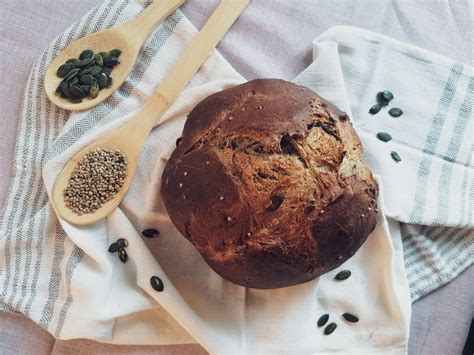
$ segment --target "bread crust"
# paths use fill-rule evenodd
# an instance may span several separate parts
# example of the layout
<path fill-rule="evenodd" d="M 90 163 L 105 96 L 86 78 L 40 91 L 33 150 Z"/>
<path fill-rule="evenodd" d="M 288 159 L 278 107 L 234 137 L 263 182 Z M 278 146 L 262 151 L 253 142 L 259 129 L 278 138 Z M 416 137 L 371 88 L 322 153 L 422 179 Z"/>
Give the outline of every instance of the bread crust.
<path fill-rule="evenodd" d="M 307 88 L 278 79 L 257 79 L 212 95 L 200 102 L 190 113 L 176 148 L 168 161 L 162 176 L 161 194 L 170 217 L 175 226 L 197 249 L 209 265 L 222 277 L 238 285 L 262 289 L 285 287 L 309 281 L 339 266 L 355 253 L 375 227 L 376 219 L 378 187 L 370 171 L 361 161 L 362 149 L 361 143 L 346 114 Z"/>

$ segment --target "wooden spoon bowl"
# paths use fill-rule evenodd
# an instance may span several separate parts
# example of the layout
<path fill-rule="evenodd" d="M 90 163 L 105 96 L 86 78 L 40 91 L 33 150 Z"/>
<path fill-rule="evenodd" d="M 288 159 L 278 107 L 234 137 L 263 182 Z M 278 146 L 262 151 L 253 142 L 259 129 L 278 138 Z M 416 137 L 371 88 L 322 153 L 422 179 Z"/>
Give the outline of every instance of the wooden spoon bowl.
<path fill-rule="evenodd" d="M 89 109 L 96 106 L 104 101 L 112 95 L 112 93 L 120 87 L 126 79 L 133 68 L 139 51 L 151 31 L 182 4 L 186 0 L 163 0 L 153 2 L 138 16 L 134 19 L 123 24 L 101 31 L 89 34 L 75 41 L 58 53 L 56 57 L 49 66 L 45 75 L 44 85 L 47 96 L 56 106 L 72 111 L 77 111 Z M 84 98 L 81 103 L 72 103 L 67 98 L 63 98 L 56 94 L 56 90 L 59 84 L 63 79 L 57 76 L 57 69 L 69 59 L 78 57 L 83 50 L 92 49 L 95 53 L 102 52 L 107 52 L 116 48 L 120 49 L 122 53 L 120 57 L 120 64 L 116 65 L 111 72 L 111 76 L 113 80 L 111 86 L 100 90 L 99 95 L 93 99 L 89 97 Z"/>
<path fill-rule="evenodd" d="M 52 195 L 52 205 L 59 217 L 71 223 L 79 225 L 85 225 L 93 223 L 109 215 L 121 202 L 133 180 L 143 145 L 150 132 L 156 124 L 160 124 L 160 118 L 185 87 L 189 81 L 211 53 L 217 44 L 248 4 L 250 0 L 223 0 L 201 30 L 193 39 L 180 58 L 167 75 L 152 97 L 148 99 L 141 110 L 137 112 L 123 125 L 116 130 L 105 135 L 75 154 L 63 169 L 56 179 Z M 125 157 L 127 162 L 126 175 L 123 185 L 114 197 L 92 213 L 88 213 L 80 215 L 73 212 L 66 204 L 64 197 L 64 192 L 67 187 L 72 173 L 80 160 L 88 153 L 97 148 L 111 150 L 119 150 Z"/>

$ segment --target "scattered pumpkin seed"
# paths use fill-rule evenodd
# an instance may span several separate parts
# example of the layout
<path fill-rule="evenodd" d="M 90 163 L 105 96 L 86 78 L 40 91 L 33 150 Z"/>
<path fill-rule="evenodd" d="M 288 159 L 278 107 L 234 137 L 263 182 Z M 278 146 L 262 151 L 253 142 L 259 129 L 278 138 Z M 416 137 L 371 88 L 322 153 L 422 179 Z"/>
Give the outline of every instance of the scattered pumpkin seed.
<path fill-rule="evenodd" d="M 391 108 L 388 113 L 393 117 L 400 117 L 403 113 L 403 111 L 399 108 L 393 107 L 395 108 Z"/>
<path fill-rule="evenodd" d="M 156 229 L 150 228 L 152 229 L 147 229 L 142 232 L 142 235 L 148 238 L 153 238 L 159 236 L 160 232 Z"/>
<path fill-rule="evenodd" d="M 383 90 L 381 94 L 382 99 L 388 104 L 394 97 L 393 93 L 387 90 Z"/>
<path fill-rule="evenodd" d="M 120 248 L 118 251 L 119 258 L 123 263 L 127 263 L 126 262 L 128 258 L 128 255 L 124 248 Z"/>
<path fill-rule="evenodd" d="M 333 322 L 329 324 L 328 324 L 324 330 L 324 334 L 327 335 L 328 335 L 334 332 L 334 331 L 337 327 L 337 324 Z"/>
<path fill-rule="evenodd" d="M 397 162 L 397 163 L 401 161 L 401 159 L 398 153 L 394 151 L 392 151 L 391 154 L 392 159 L 396 162 Z"/>
<path fill-rule="evenodd" d="M 376 104 L 372 106 L 369 111 L 370 114 L 374 115 L 380 111 L 382 107 L 380 104 Z"/>
<path fill-rule="evenodd" d="M 376 97 L 378 103 L 383 106 L 387 106 L 389 102 L 393 99 L 394 96 L 393 95 L 390 91 L 386 90 L 383 91 L 378 93 Z"/>
<path fill-rule="evenodd" d="M 339 272 L 335 277 L 336 280 L 345 280 L 351 276 L 351 271 L 349 270 L 343 270 Z"/>
<path fill-rule="evenodd" d="M 159 277 L 155 276 L 152 276 L 150 279 L 150 283 L 152 288 L 156 291 L 161 292 L 164 290 L 164 285 L 162 281 Z"/>
<path fill-rule="evenodd" d="M 355 323 L 359 321 L 358 317 L 350 313 L 344 313 L 343 316 L 343 318 L 349 322 Z"/>
<path fill-rule="evenodd" d="M 108 249 L 108 252 L 113 253 L 117 252 L 120 248 L 120 247 L 117 242 L 115 242 L 111 244 Z"/>
<path fill-rule="evenodd" d="M 381 132 L 377 133 L 376 137 L 380 140 L 384 142 L 387 142 L 391 140 L 392 138 L 390 134 L 386 132 Z"/>
<path fill-rule="evenodd" d="M 127 245 L 129 245 L 127 240 L 125 239 L 121 238 L 117 240 L 117 245 L 118 243 L 119 247 L 124 248 L 129 246 Z"/>
<path fill-rule="evenodd" d="M 95 54 L 94 53 L 91 49 L 87 49 L 83 51 L 82 51 L 80 55 L 79 54 L 79 59 L 81 59 L 81 60 L 86 58 L 91 57 Z"/>
<path fill-rule="evenodd" d="M 327 322 L 329 318 L 329 314 L 323 314 L 319 319 L 317 323 L 318 327 L 320 327 L 324 326 Z"/>
<path fill-rule="evenodd" d="M 120 49 L 114 49 L 109 52 L 109 53 L 112 57 L 116 57 L 118 58 L 121 54 L 122 53 Z"/>

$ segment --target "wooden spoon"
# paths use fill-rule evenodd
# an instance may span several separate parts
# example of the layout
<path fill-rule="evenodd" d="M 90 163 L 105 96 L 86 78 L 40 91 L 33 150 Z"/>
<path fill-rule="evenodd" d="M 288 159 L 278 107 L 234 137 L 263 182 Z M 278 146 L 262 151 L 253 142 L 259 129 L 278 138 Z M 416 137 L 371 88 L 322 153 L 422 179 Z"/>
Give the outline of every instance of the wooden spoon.
<path fill-rule="evenodd" d="M 58 216 L 73 224 L 84 225 L 93 223 L 109 215 L 119 204 L 125 195 L 131 183 L 134 176 L 142 147 L 151 130 L 184 88 L 243 10 L 251 0 L 222 0 L 222 1 L 202 29 L 193 39 L 181 57 L 152 96 L 144 105 L 142 109 L 131 117 L 124 125 L 86 147 L 72 157 L 56 179 L 52 196 L 52 204 Z M 127 174 L 123 186 L 114 197 L 93 213 L 78 215 L 66 206 L 63 195 L 71 175 L 78 162 L 89 152 L 98 148 L 112 150 L 119 150 L 126 156 L 127 164 Z"/>
<path fill-rule="evenodd" d="M 89 34 L 75 41 L 61 51 L 49 66 L 45 75 L 44 85 L 46 93 L 51 102 L 61 108 L 73 111 L 84 110 L 89 109 L 99 104 L 108 98 L 113 92 L 119 88 L 126 79 L 133 67 L 138 53 L 144 42 L 153 29 L 181 5 L 186 0 L 156 0 L 149 5 L 141 14 L 132 20 L 117 26 L 101 31 Z M 112 85 L 108 88 L 102 89 L 96 99 L 86 98 L 80 103 L 72 103 L 56 94 L 55 91 L 62 79 L 57 76 L 57 69 L 69 59 L 74 58 L 78 58 L 80 53 L 86 49 L 91 49 L 95 52 L 109 51 L 115 48 L 119 48 L 122 52 L 120 59 L 121 63 L 115 66 L 111 74 L 113 81 Z"/>

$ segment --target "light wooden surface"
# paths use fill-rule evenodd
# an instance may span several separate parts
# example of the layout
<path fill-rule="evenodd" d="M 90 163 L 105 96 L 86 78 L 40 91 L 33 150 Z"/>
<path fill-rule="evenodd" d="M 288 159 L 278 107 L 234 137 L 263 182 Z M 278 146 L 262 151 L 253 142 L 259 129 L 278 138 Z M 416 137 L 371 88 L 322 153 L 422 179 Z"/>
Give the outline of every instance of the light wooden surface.
<path fill-rule="evenodd" d="M 60 107 L 72 111 L 77 111 L 89 109 L 96 106 L 105 100 L 116 90 L 121 86 L 126 79 L 133 68 L 138 53 L 144 42 L 152 30 L 181 5 L 186 0 L 155 0 L 138 16 L 132 20 L 112 28 L 87 35 L 75 41 L 61 51 L 49 66 L 45 75 L 44 85 L 46 93 L 51 102 Z M 122 52 L 120 59 L 121 63 L 113 68 L 111 75 L 113 79 L 112 85 L 108 88 L 105 88 L 100 91 L 98 96 L 94 99 L 87 97 L 80 103 L 72 103 L 56 94 L 55 91 L 59 84 L 63 79 L 58 77 L 56 73 L 59 67 L 71 58 L 78 58 L 80 53 L 86 49 L 91 49 L 95 52 L 108 51 L 118 47 Z"/>
<path fill-rule="evenodd" d="M 211 16 L 200 32 L 195 36 L 181 57 L 171 70 L 155 93 L 135 115 L 121 127 L 89 145 L 73 156 L 56 179 L 52 197 L 52 204 L 58 216 L 73 224 L 84 225 L 93 223 L 109 215 L 119 204 L 127 192 L 135 174 L 140 153 L 144 143 L 151 130 L 171 104 L 184 88 L 243 10 L 248 4 L 250 0 L 223 0 Z M 123 186 L 114 197 L 93 213 L 78 215 L 66 206 L 63 193 L 66 188 L 72 172 L 79 161 L 89 152 L 97 148 L 115 150 L 119 150 L 126 156 L 127 164 L 127 174 Z"/>

